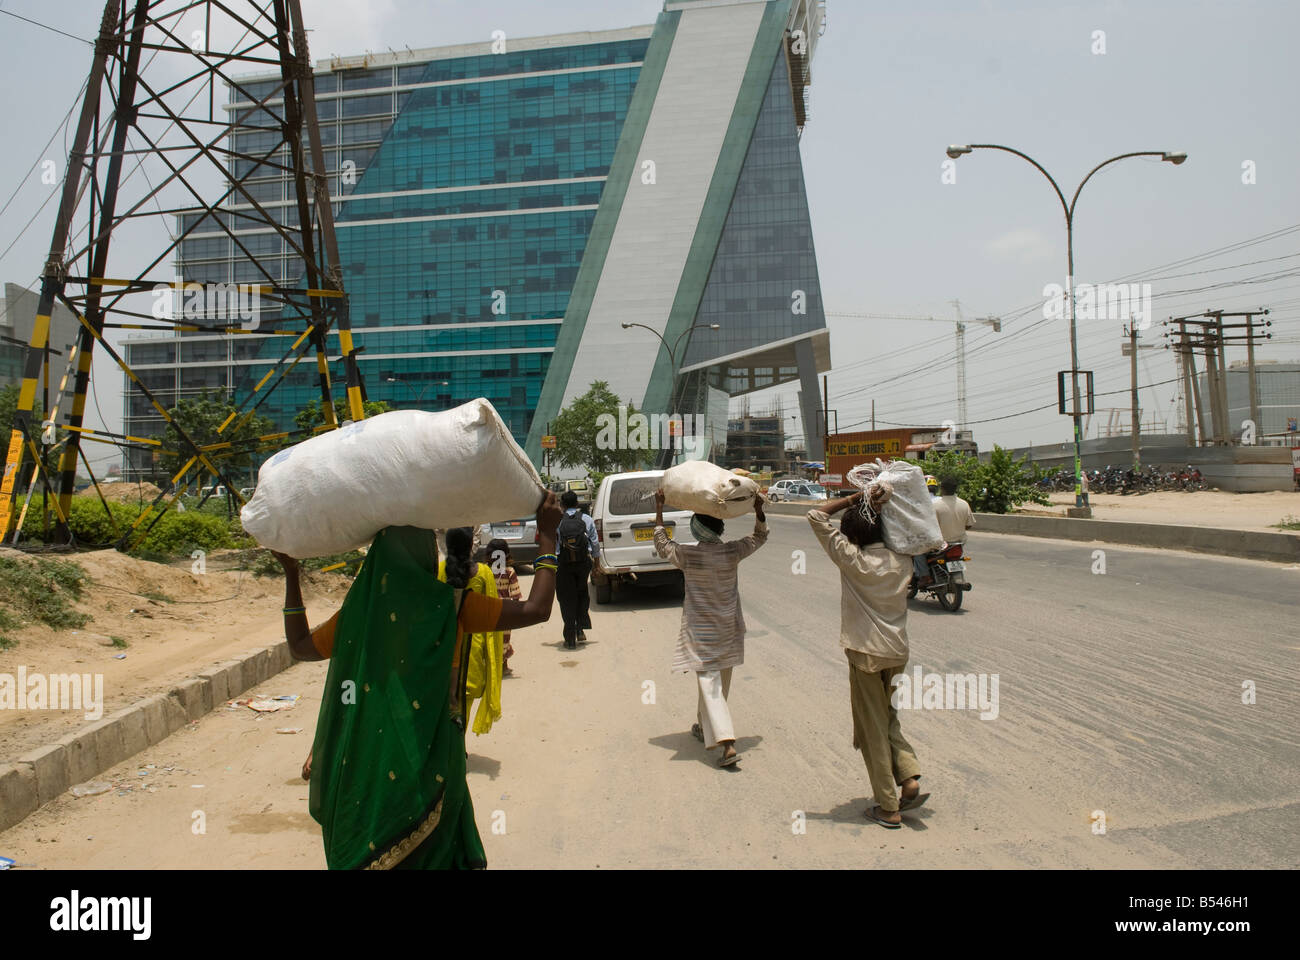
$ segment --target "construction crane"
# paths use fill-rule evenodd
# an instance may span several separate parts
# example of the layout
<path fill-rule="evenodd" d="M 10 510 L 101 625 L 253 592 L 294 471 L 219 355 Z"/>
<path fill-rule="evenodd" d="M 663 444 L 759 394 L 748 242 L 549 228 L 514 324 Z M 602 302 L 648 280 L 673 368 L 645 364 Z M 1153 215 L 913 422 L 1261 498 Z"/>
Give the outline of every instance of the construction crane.
<path fill-rule="evenodd" d="M 957 320 L 948 320 L 931 316 L 926 317 L 855 313 L 841 313 L 827 312 L 826 317 L 837 317 L 924 322 L 955 323 L 957 371 L 957 429 L 964 429 L 967 419 L 965 357 L 965 334 L 967 322 L 962 314 L 959 299 L 950 301 L 956 310 Z M 985 317 L 975 318 L 969 322 L 991 326 L 996 333 L 1001 331 L 1001 319 L 996 317 Z"/>

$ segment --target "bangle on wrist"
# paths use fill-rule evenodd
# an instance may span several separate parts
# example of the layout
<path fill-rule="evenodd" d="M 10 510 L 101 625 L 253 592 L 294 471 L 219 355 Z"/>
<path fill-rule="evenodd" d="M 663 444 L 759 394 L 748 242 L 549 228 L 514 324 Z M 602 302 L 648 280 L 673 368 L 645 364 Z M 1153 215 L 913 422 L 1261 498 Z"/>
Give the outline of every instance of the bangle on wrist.
<path fill-rule="evenodd" d="M 287 607 L 283 609 L 283 614 L 287 616 L 297 614 L 305 614 L 306 610 L 305 606 L 300 606 L 298 607 Z"/>

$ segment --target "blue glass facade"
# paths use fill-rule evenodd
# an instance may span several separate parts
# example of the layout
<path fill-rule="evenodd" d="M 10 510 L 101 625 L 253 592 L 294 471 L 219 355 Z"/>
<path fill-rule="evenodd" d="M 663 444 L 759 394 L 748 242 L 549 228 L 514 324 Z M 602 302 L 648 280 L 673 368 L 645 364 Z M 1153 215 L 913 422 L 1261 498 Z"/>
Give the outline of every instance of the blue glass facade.
<path fill-rule="evenodd" d="M 489 397 L 520 442 L 526 435 L 649 40 L 649 36 L 317 74 L 316 89 L 340 255 L 360 369 L 368 399 L 437 410 L 481 396 Z M 219 338 L 199 334 L 165 342 L 142 340 L 129 344 L 129 361 L 165 404 L 207 388 L 229 388 L 239 401 L 251 391 L 291 341 L 281 338 L 246 336 Z M 177 270 L 184 279 L 210 283 L 267 281 L 301 286 L 300 268 L 277 235 L 222 212 L 239 243 L 202 225 L 183 242 Z M 315 361 L 303 359 L 259 409 L 283 427 L 320 396 Z M 291 180 L 273 174 L 248 183 L 248 192 L 282 224 L 298 222 Z M 261 157 L 279 141 L 275 132 L 243 129 L 231 137 L 234 150 Z M 147 400 L 127 396 L 127 433 L 155 433 Z M 241 105 L 244 96 L 231 89 L 231 110 L 248 124 L 270 125 L 270 118 Z M 277 85 L 273 80 L 241 83 L 251 96 L 263 97 Z M 343 364 L 334 362 L 330 376 L 341 390 Z M 242 174 L 252 162 L 235 158 L 231 172 Z M 329 337 L 330 356 L 338 355 L 338 336 Z M 180 228 L 190 227 L 196 215 L 181 215 Z M 274 315 L 263 313 L 263 328 L 277 324 Z"/>

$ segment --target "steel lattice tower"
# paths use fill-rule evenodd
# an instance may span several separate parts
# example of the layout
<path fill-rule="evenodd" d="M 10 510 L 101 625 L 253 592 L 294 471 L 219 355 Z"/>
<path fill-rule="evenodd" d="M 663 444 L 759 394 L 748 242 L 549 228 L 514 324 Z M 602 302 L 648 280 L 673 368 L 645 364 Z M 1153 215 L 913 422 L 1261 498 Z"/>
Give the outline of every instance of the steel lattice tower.
<path fill-rule="evenodd" d="M 177 323 L 150 308 L 162 292 L 172 299 L 198 295 L 207 307 L 219 307 L 232 296 L 256 296 L 278 329 L 255 331 L 288 338 L 292 345 L 219 430 L 233 435 L 308 351 L 315 349 L 326 426 L 336 426 L 326 354 L 326 336 L 333 326 L 339 336 L 351 419 L 364 418 L 362 388 L 354 354 L 317 117 L 312 72 L 300 0 L 107 0 L 66 169 L 56 223 L 42 275 L 36 321 L 27 350 L 14 427 L 8 445 L 0 494 L 0 531 L 7 535 L 16 517 L 16 490 L 25 456 L 36 463 L 32 480 L 56 495 L 57 539 L 69 542 L 68 515 L 83 438 L 126 446 L 159 442 L 84 429 L 83 420 L 94 349 L 105 349 L 177 433 L 190 458 L 171 480 L 175 490 L 206 473 L 241 499 L 218 465 L 231 443 L 197 445 L 102 335 L 109 328 L 243 334 L 255 332 L 209 310 L 196 322 Z M 181 242 L 200 227 L 224 232 L 250 261 L 257 262 L 235 229 L 268 228 L 281 238 L 292 260 L 301 264 L 300 284 L 291 287 L 265 271 L 255 284 L 198 284 L 161 275 L 167 261 L 179 258 Z M 41 371 L 48 375 L 50 316 L 57 302 L 72 310 L 82 327 L 63 379 L 75 378 L 71 409 L 47 411 L 47 423 L 37 432 L 32 415 Z M 290 173 L 296 217 L 267 210 L 247 187 L 250 178 Z M 251 96 L 231 74 L 278 68 L 283 82 L 260 98 Z M 235 150 L 240 132 L 272 133 L 275 145 L 251 154 Z M 255 106 L 223 115 L 216 92 L 225 84 Z M 40 453 L 53 434 L 62 450 L 56 475 L 47 476 Z M 123 548 L 157 503 L 118 542 Z"/>

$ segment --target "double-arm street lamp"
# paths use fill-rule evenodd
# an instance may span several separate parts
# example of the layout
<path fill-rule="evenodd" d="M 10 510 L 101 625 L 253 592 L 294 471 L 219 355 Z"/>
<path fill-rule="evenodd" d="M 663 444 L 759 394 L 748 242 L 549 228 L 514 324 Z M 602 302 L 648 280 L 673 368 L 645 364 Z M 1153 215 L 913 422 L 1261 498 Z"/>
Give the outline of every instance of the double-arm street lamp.
<path fill-rule="evenodd" d="M 1081 479 L 1081 429 L 1082 407 L 1080 394 L 1074 288 L 1073 253 L 1073 226 L 1075 207 L 1082 189 L 1095 173 L 1109 164 L 1132 157 L 1158 157 L 1162 161 L 1180 165 L 1188 158 L 1186 152 L 1148 151 L 1130 152 L 1110 158 L 1097 165 L 1082 179 L 1071 200 L 1067 202 L 1063 192 L 1057 183 L 1041 164 L 1021 151 L 1006 146 L 991 144 L 970 144 L 966 145 L 950 145 L 945 152 L 954 160 L 977 149 L 993 149 L 1013 154 L 1029 162 L 1047 178 L 1059 198 L 1065 216 L 1067 233 L 1067 296 L 1069 313 L 1071 356 L 1070 374 L 1072 385 L 1073 407 L 1071 412 L 1073 421 L 1076 509 L 1084 506 Z"/>
<path fill-rule="evenodd" d="M 444 380 L 432 381 L 426 384 L 417 392 L 410 382 L 404 379 L 390 376 L 385 378 L 386 382 L 394 382 L 404 384 L 412 393 L 417 407 L 421 404 L 424 392 L 428 386 L 436 385 L 443 386 L 449 385 L 449 381 Z"/>
<path fill-rule="evenodd" d="M 681 332 L 671 347 L 659 332 L 644 324 L 623 322 L 621 326 L 625 329 L 636 327 L 649 331 L 657 338 L 669 354 L 671 375 L 673 379 L 674 389 L 670 390 L 670 406 L 675 405 L 675 387 L 677 372 L 676 350 L 681 344 L 682 339 L 693 330 L 704 328 L 715 330 L 720 329 L 720 324 L 716 323 L 702 324 L 696 324 Z"/>

